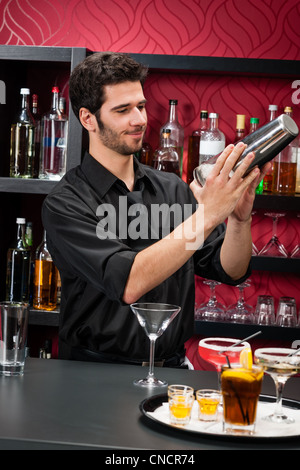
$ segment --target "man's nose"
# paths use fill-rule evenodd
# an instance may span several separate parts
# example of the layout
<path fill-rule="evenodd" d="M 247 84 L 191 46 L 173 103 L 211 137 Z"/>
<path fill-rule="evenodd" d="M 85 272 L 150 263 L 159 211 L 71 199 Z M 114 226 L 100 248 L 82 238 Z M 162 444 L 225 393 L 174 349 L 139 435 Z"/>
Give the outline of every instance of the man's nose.
<path fill-rule="evenodd" d="M 145 109 L 141 110 L 137 108 L 134 108 L 131 117 L 130 124 L 133 126 L 138 126 L 136 125 L 143 126 L 147 123 L 147 118 Z"/>

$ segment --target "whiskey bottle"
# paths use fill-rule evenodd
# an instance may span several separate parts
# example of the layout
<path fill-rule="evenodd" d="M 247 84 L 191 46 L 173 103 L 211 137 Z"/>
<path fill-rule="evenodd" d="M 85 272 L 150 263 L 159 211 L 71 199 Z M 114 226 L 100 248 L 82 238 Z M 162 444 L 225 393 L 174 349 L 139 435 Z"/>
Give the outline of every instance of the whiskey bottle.
<path fill-rule="evenodd" d="M 298 141 L 298 136 L 293 141 L 278 154 L 274 159 L 274 165 L 272 187 L 272 193 L 279 194 L 292 195 L 295 193 L 296 181 L 297 163 Z M 284 113 L 292 117 L 292 108 L 288 106 L 284 108 Z"/>
<path fill-rule="evenodd" d="M 47 246 L 46 235 L 45 229 L 43 239 L 36 251 L 35 260 L 34 282 L 33 305 L 35 309 L 51 311 L 55 309 L 57 305 L 57 287 L 58 271 L 53 261 Z"/>

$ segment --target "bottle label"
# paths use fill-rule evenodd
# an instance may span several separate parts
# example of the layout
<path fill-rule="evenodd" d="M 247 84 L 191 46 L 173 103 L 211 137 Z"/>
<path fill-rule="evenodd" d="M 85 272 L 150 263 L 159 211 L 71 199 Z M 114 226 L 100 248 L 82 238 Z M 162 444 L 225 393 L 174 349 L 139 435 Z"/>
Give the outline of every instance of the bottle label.
<path fill-rule="evenodd" d="M 202 141 L 201 139 L 200 144 L 200 152 L 199 150 L 200 155 L 209 155 L 213 156 L 218 154 L 222 152 L 224 150 L 225 146 L 225 145 L 224 141 Z"/>

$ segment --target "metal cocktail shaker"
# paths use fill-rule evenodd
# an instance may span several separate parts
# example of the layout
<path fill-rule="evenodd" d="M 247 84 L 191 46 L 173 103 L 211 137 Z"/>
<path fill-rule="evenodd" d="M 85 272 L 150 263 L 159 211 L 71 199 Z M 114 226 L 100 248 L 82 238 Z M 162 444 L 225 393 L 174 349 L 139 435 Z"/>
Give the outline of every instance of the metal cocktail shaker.
<path fill-rule="evenodd" d="M 265 125 L 240 140 L 246 144 L 247 144 L 247 148 L 243 152 L 233 170 L 233 172 L 238 168 L 245 156 L 251 152 L 255 152 L 255 158 L 248 168 L 244 175 L 245 177 L 256 165 L 260 168 L 266 163 L 271 160 L 289 144 L 298 135 L 299 130 L 294 120 L 290 116 L 283 114 L 277 118 L 269 122 Z M 206 179 L 213 167 L 213 166 L 219 156 L 219 154 L 202 163 L 196 168 L 194 170 L 194 178 L 202 187 L 205 183 Z"/>

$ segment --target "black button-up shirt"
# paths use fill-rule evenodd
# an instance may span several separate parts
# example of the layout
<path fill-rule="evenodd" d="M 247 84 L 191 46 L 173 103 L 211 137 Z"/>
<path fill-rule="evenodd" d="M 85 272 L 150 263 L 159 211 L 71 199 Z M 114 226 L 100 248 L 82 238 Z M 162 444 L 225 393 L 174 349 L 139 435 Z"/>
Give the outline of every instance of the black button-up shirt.
<path fill-rule="evenodd" d="M 48 247 L 54 261 L 61 274 L 62 289 L 60 317 L 60 340 L 70 348 L 82 348 L 123 358 L 145 361 L 149 356 L 149 341 L 129 306 L 121 300 L 132 264 L 137 253 L 166 235 L 166 226 L 171 232 L 180 221 L 177 216 L 153 218 L 152 208 L 179 206 L 196 208 L 196 201 L 188 185 L 174 174 L 159 171 L 135 161 L 135 189 L 130 193 L 125 184 L 95 160 L 90 154 L 86 153 L 81 165 L 69 171 L 46 198 L 42 210 L 42 220 L 47 233 Z M 220 264 L 220 247 L 224 237 L 225 225 L 220 225 L 209 237 L 201 248 L 176 272 L 162 283 L 142 297 L 139 301 L 171 303 L 181 306 L 181 311 L 156 343 L 156 360 L 171 356 L 183 347 L 185 341 L 193 334 L 194 316 L 194 273 L 229 284 L 238 284 L 226 275 Z"/>

